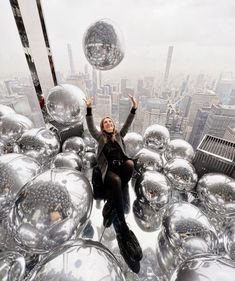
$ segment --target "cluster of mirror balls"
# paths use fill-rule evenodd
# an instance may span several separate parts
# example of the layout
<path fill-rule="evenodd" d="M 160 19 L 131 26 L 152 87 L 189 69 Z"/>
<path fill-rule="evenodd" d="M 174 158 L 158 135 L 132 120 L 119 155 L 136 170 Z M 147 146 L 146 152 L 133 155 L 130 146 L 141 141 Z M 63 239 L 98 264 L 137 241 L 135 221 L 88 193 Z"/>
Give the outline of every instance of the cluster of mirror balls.
<path fill-rule="evenodd" d="M 58 132 L 52 130 L 50 123 L 44 128 L 35 128 L 29 118 L 18 114 L 8 107 L 0 104 L 0 222 L 0 272 L 1 280 L 22 281 L 64 280 L 69 281 L 111 280 L 194 281 L 234 281 L 235 269 L 235 180 L 223 174 L 206 174 L 199 179 L 193 165 L 194 151 L 190 144 L 183 140 L 172 140 L 166 127 L 156 124 L 149 126 L 142 136 L 133 132 L 127 133 L 124 139 L 127 154 L 135 162 L 135 172 L 130 184 L 132 207 L 126 218 L 134 217 L 135 232 L 143 249 L 143 257 L 139 274 L 133 273 L 124 262 L 115 243 L 115 234 L 111 226 L 102 233 L 102 217 L 99 228 L 92 215 L 92 210 L 99 211 L 92 197 L 91 172 L 96 163 L 96 144 L 87 131 L 67 139 L 62 145 Z M 113 25 L 103 20 L 91 25 L 84 37 L 84 51 L 90 63 L 98 69 L 107 70 L 117 65 L 123 56 L 120 40 Z M 68 130 L 83 124 L 85 113 L 84 101 L 85 95 L 80 88 L 66 84 L 61 84 L 50 90 L 46 100 L 46 109 L 49 117 Z M 150 247 L 146 242 L 150 242 L 155 246 Z"/>

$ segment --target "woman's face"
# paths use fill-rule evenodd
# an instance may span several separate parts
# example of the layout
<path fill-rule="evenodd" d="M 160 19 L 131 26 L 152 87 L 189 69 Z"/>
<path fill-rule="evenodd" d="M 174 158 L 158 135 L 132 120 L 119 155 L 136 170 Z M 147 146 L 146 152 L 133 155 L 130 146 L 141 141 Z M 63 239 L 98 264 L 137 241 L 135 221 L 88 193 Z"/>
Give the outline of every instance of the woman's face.
<path fill-rule="evenodd" d="M 112 120 L 109 118 L 105 118 L 103 121 L 103 130 L 107 132 L 112 133 L 114 129 L 114 125 Z"/>

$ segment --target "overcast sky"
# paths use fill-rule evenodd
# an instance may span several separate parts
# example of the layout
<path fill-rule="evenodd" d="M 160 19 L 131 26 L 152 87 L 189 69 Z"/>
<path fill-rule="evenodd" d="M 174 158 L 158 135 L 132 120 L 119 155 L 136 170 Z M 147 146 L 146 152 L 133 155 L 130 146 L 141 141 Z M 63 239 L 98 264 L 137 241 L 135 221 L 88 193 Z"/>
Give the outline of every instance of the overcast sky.
<path fill-rule="evenodd" d="M 221 72 L 231 71 L 235 74 L 235 0 L 127 0 L 41 0 L 56 69 L 68 73 L 69 69 L 67 49 L 67 43 L 71 43 L 75 64 L 76 71 L 83 71 L 86 61 L 82 48 L 82 37 L 90 24 L 102 18 L 108 18 L 116 22 L 122 32 L 125 42 L 125 56 L 122 62 L 114 69 L 103 73 L 107 78 L 124 77 L 136 78 L 151 75 L 156 76 L 164 72 L 168 46 L 173 44 L 174 48 L 172 63 L 171 74 L 175 75 L 181 73 L 186 74 L 190 73 L 195 74 L 201 73 L 217 75 Z M 24 70 L 26 65 L 21 46 L 8 0 L 0 0 L 0 31 L 1 35 L 0 58 L 1 63 L 0 70 L 0 76 L 4 74 Z"/>

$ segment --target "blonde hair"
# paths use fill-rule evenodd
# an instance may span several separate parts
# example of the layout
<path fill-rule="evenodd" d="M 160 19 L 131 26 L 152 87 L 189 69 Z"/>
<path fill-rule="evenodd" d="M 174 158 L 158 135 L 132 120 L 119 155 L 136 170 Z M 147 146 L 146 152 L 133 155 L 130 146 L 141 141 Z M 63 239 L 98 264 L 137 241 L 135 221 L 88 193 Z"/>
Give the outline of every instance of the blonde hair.
<path fill-rule="evenodd" d="M 113 127 L 113 131 L 111 139 L 113 143 L 116 139 L 117 129 L 116 131 L 115 124 L 112 118 L 108 116 L 107 116 L 103 118 L 100 123 L 100 128 L 103 135 L 103 139 L 106 144 L 108 140 L 106 133 L 105 135 L 105 133 L 103 123 L 106 118 L 110 119 L 112 121 L 114 129 Z"/>

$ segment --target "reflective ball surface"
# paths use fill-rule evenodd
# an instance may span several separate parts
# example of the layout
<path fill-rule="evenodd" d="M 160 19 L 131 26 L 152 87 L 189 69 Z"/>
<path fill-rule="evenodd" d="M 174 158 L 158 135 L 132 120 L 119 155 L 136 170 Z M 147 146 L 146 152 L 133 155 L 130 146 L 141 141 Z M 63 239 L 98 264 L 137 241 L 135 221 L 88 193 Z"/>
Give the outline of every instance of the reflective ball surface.
<path fill-rule="evenodd" d="M 181 158 L 189 161 L 191 163 L 194 157 L 194 150 L 192 146 L 187 142 L 185 140 L 179 139 L 174 139 L 176 140 L 171 140 L 166 149 L 164 153 L 165 157 L 168 161 L 173 159 L 174 158 Z"/>
<path fill-rule="evenodd" d="M 197 186 L 198 194 L 199 192 L 199 197 L 206 207 L 208 207 L 212 211 L 217 214 L 224 217 L 230 217 L 235 218 L 235 180 L 223 174 L 210 173 L 204 175 L 199 181 Z"/>
<path fill-rule="evenodd" d="M 127 154 L 130 158 L 134 159 L 136 158 L 136 154 L 143 148 L 143 138 L 140 134 L 132 132 L 131 133 L 127 133 L 125 137 L 124 136 L 124 141 L 126 149 L 126 152 Z"/>
<path fill-rule="evenodd" d="M 165 151 L 166 148 L 170 141 L 170 135 L 168 130 L 166 127 L 156 124 L 150 126 L 145 130 L 144 137 L 144 144 L 146 147 L 154 150 L 161 153 Z"/>
<path fill-rule="evenodd" d="M 54 168 L 64 167 L 76 169 L 76 170 L 81 171 L 82 169 L 82 159 L 75 153 L 71 151 L 67 151 L 67 152 L 60 153 L 56 155 L 52 162 L 51 167 Z"/>
<path fill-rule="evenodd" d="M 97 143 L 96 142 L 92 137 L 85 136 L 83 139 L 85 146 L 85 151 L 88 152 L 96 152 Z"/>
<path fill-rule="evenodd" d="M 2 117 L 9 114 L 16 114 L 16 113 L 11 107 L 4 105 L 0 104 L 0 121 Z"/>
<path fill-rule="evenodd" d="M 223 237 L 224 243 L 224 247 L 226 252 L 231 259 L 235 260 L 235 221 L 232 221 L 231 223 L 230 221 L 225 229 Z"/>
<path fill-rule="evenodd" d="M 48 95 L 46 99 L 46 105 L 47 111 L 52 118 L 59 123 L 66 125 L 71 125 L 82 121 L 84 116 L 85 104 L 83 99 L 85 99 L 85 95 L 83 91 L 76 86 L 68 84 L 61 84 L 54 87 L 50 90 Z"/>
<path fill-rule="evenodd" d="M 42 165 L 49 163 L 54 156 L 58 153 L 60 148 L 60 144 L 57 136 L 51 131 L 43 127 L 44 128 L 40 128 L 32 129 L 24 133 L 17 143 L 18 143 L 21 152 L 26 155 L 36 159 L 39 163 L 44 164 Z"/>
<path fill-rule="evenodd" d="M 122 60 L 124 56 L 124 48 L 122 40 L 122 35 L 118 28 L 111 20 L 105 19 L 101 19 L 90 26 L 85 33 L 83 40 L 83 49 L 86 57 L 89 63 L 97 69 L 102 70 L 109 70 L 117 66 Z"/>
<path fill-rule="evenodd" d="M 116 259 L 112 253 L 100 243 L 92 241 L 80 239 L 76 241 L 69 241 L 38 263 L 27 279 L 27 281 L 55 280 L 78 281 L 82 280 L 85 281 L 97 280 L 122 281 L 126 281 L 121 271 L 121 269 Z"/>
<path fill-rule="evenodd" d="M 71 138 L 66 139 L 62 146 L 62 150 L 63 152 L 72 151 L 76 153 L 81 156 L 84 154 L 85 150 L 85 145 L 84 140 L 80 137 L 71 137 Z"/>
<path fill-rule="evenodd" d="M 73 169 L 63 168 L 58 168 L 45 171 L 23 187 L 18 195 L 15 203 L 9 214 L 8 223 L 9 232 L 19 246 L 24 250 L 31 253 L 45 253 L 68 240 L 71 238 L 75 231 L 81 232 L 87 221 L 90 215 L 93 199 L 91 185 L 85 176 L 81 173 Z"/>
<path fill-rule="evenodd" d="M 198 178 L 194 166 L 188 161 L 183 159 L 177 158 L 175 158 L 167 163 L 164 167 L 163 169 L 165 174 L 172 184 L 173 187 L 179 190 L 189 191 L 193 189 L 196 186 Z"/>
<path fill-rule="evenodd" d="M 96 158 L 96 154 L 92 152 L 86 152 L 83 157 L 82 160 L 83 164 L 83 168 L 86 169 L 93 168 L 97 163 Z"/>

